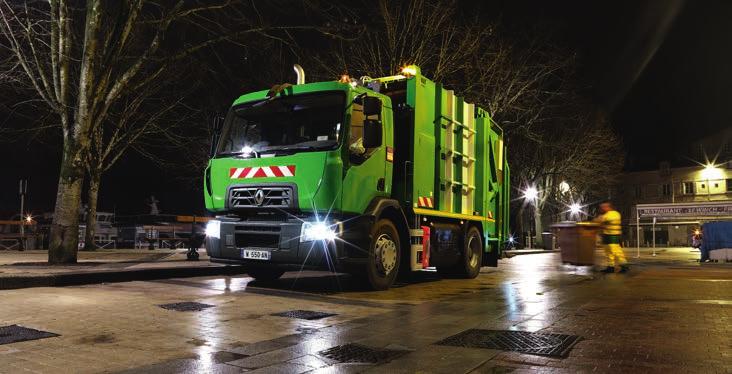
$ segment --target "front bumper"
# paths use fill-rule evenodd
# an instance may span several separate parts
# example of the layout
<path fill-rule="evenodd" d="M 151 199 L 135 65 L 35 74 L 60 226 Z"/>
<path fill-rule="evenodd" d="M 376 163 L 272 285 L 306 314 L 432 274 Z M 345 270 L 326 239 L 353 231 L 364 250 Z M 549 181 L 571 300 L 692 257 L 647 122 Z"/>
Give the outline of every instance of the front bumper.
<path fill-rule="evenodd" d="M 278 221 L 269 221 L 246 218 L 220 218 L 218 237 L 207 235 L 205 243 L 206 250 L 212 262 L 230 263 L 278 267 L 288 269 L 325 269 L 341 271 L 348 271 L 355 267 L 364 264 L 367 258 L 370 228 L 373 223 L 373 218 L 368 216 L 342 217 L 330 217 L 327 224 L 338 222 L 339 232 L 338 237 L 332 241 L 305 241 L 301 242 L 300 238 L 303 222 L 317 222 L 314 216 L 302 218 L 289 218 Z M 270 253 L 270 260 L 253 260 L 242 258 L 243 249 L 265 250 Z"/>

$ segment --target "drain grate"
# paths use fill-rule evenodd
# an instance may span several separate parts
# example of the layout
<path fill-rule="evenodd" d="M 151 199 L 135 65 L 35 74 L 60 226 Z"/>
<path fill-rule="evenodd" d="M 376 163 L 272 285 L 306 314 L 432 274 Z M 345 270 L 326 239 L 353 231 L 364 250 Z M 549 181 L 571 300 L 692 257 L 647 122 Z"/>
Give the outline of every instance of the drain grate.
<path fill-rule="evenodd" d="M 299 310 L 292 310 L 278 313 L 270 314 L 273 316 L 301 319 L 310 320 L 316 320 L 337 315 L 337 314 L 321 312 L 317 311 Z"/>
<path fill-rule="evenodd" d="M 175 303 L 158 305 L 162 308 L 168 310 L 181 311 L 183 312 L 188 311 L 201 311 L 208 308 L 214 307 L 214 305 L 207 304 L 194 302 L 185 301 L 187 302 L 181 302 Z"/>
<path fill-rule="evenodd" d="M 571 349 L 581 338 L 578 336 L 558 334 L 533 333 L 524 331 L 490 330 L 474 329 L 470 329 L 447 338 L 435 344 L 442 345 L 473 348 L 482 348 L 495 349 L 519 352 L 538 355 L 563 357 L 568 354 Z"/>
<path fill-rule="evenodd" d="M 382 349 L 373 348 L 353 343 L 348 344 L 336 346 L 319 352 L 320 355 L 329 359 L 337 361 L 341 363 L 384 363 L 392 360 L 410 351 L 404 350 Z"/>
<path fill-rule="evenodd" d="M 17 325 L 1 326 L 0 329 L 0 345 L 46 338 L 60 336 L 60 335 L 53 333 L 32 329 Z"/>

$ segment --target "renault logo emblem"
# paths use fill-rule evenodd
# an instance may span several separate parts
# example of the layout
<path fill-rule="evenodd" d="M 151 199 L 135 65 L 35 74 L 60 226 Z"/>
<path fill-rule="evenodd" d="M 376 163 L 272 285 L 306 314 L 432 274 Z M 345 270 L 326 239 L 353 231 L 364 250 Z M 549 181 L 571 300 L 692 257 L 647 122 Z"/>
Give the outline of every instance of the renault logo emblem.
<path fill-rule="evenodd" d="M 256 204 L 256 205 L 260 206 L 263 204 L 265 196 L 264 193 L 264 191 L 260 189 L 258 189 L 255 194 L 254 196 L 254 200 Z"/>

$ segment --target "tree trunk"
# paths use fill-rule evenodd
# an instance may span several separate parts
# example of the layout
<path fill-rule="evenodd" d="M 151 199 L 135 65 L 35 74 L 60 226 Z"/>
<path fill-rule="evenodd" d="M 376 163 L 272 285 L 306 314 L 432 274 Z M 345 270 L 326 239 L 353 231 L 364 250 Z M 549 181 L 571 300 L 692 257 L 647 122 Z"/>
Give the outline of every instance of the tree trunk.
<path fill-rule="evenodd" d="M 101 173 L 99 172 L 95 171 L 90 174 L 88 197 L 88 207 L 86 221 L 86 227 L 84 245 L 84 251 L 92 251 L 98 249 L 95 240 L 97 217 L 97 202 Z"/>
<path fill-rule="evenodd" d="M 536 205 L 534 208 L 534 215 L 535 233 L 535 237 L 534 242 L 536 246 L 542 245 L 543 242 L 541 234 L 543 230 L 542 219 L 542 209 Z"/>
<path fill-rule="evenodd" d="M 79 233 L 78 226 L 82 187 L 84 179 L 84 169 L 82 160 L 83 150 L 73 138 L 67 138 L 64 144 L 54 215 L 50 231 L 49 243 L 48 262 L 52 264 L 71 263 L 76 263 L 77 257 Z"/>
<path fill-rule="evenodd" d="M 524 239 L 524 212 L 525 208 L 523 204 L 519 208 L 518 212 L 515 217 L 516 217 L 515 228 L 516 226 L 516 231 L 518 234 L 518 241 L 523 241 Z M 526 243 L 520 243 L 520 245 L 525 246 L 528 244 Z"/>

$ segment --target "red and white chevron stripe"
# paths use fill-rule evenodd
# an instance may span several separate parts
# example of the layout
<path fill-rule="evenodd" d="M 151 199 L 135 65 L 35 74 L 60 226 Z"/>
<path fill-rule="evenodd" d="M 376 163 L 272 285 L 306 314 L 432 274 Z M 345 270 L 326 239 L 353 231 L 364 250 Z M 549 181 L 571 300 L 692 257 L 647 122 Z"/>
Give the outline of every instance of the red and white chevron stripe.
<path fill-rule="evenodd" d="M 434 208 L 433 202 L 433 198 L 431 197 L 419 197 L 418 200 L 418 206 L 421 207 Z"/>
<path fill-rule="evenodd" d="M 237 168 L 230 168 L 230 179 L 247 179 L 256 178 L 279 177 L 294 177 L 296 168 L 295 165 L 289 165 L 285 166 L 269 166 Z"/>

